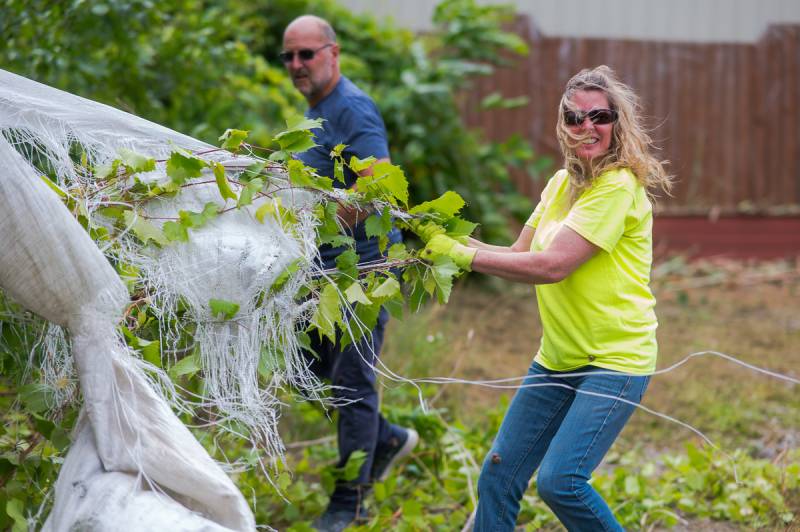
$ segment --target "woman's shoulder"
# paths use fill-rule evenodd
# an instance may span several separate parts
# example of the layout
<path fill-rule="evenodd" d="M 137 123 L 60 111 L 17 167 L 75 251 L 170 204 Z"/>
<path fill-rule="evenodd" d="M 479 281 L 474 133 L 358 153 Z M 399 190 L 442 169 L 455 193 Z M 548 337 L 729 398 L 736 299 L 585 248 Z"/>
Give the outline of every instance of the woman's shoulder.
<path fill-rule="evenodd" d="M 621 187 L 633 191 L 642 186 L 636 176 L 630 168 L 626 167 L 620 167 L 607 170 L 598 176 L 595 180 L 594 186 L 604 185 L 604 186 Z"/>
<path fill-rule="evenodd" d="M 547 183 L 547 186 L 551 186 L 563 183 L 569 180 L 569 175 L 567 170 L 562 168 L 550 177 Z"/>

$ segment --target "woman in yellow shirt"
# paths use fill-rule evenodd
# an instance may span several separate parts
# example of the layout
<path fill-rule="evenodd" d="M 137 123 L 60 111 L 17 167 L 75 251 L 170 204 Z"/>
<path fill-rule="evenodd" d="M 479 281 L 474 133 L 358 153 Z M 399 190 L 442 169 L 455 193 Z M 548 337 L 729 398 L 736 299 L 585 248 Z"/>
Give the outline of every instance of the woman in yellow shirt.
<path fill-rule="evenodd" d="M 671 182 L 660 161 L 650 153 L 652 143 L 641 122 L 637 97 L 607 66 L 580 71 L 567 84 L 559 106 L 557 133 L 566 166 L 550 179 L 534 212 L 511 247 L 493 246 L 471 239 L 465 246 L 441 234 L 431 238 L 425 252 L 449 256 L 461 267 L 515 281 L 535 284 L 543 328 L 541 343 L 523 386 L 514 397 L 494 443 L 485 460 L 478 484 L 479 499 L 475 523 L 475 531 L 514 530 L 521 498 L 538 467 L 537 488 L 541 497 L 569 530 L 622 530 L 610 509 L 588 481 L 640 401 L 657 360 L 655 301 L 649 286 L 652 252 L 652 208 L 647 191 L 657 186 L 668 192 Z"/>

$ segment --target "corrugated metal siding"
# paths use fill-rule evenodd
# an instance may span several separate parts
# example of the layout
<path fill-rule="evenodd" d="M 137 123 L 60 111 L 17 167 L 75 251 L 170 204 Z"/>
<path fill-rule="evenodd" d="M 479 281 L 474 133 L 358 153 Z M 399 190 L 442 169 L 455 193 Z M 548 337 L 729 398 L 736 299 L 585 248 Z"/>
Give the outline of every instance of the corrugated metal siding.
<path fill-rule="evenodd" d="M 519 13 L 528 16 L 537 29 L 547 36 L 560 37 L 582 37 L 700 42 L 756 42 L 770 24 L 800 23 L 800 0 L 566 0 L 483 0 L 483 3 L 496 3 L 516 4 Z M 339 0 L 342 4 L 357 12 L 367 12 L 384 17 L 392 17 L 399 25 L 423 31 L 431 28 L 431 17 L 437 0 L 407 0 L 388 2 L 377 2 L 373 0 Z"/>

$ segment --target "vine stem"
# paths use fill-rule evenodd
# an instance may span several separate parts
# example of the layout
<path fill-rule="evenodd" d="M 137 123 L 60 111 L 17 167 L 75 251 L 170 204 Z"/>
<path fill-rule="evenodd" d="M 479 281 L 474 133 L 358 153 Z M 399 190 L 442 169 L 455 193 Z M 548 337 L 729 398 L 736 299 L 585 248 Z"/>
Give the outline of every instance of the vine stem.
<path fill-rule="evenodd" d="M 399 268 L 403 268 L 415 264 L 427 264 L 424 260 L 414 257 L 413 258 L 394 260 L 388 260 L 377 263 L 358 265 L 356 267 L 360 274 L 366 274 L 375 271 L 384 271 L 388 269 Z M 336 268 L 324 270 L 312 276 L 317 278 L 339 272 Z"/>

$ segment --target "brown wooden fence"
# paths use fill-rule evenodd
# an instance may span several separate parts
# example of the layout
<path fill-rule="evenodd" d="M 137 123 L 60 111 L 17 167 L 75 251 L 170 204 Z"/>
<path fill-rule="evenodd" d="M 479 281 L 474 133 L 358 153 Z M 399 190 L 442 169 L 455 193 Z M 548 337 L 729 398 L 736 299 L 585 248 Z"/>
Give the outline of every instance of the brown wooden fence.
<path fill-rule="evenodd" d="M 494 77 L 477 80 L 472 91 L 466 94 L 463 109 L 469 125 L 483 127 L 490 137 L 499 141 L 516 132 L 529 140 L 538 153 L 552 156 L 557 164 L 561 163 L 555 133 L 556 108 L 565 82 L 581 68 L 608 64 L 640 95 L 653 135 L 678 180 L 674 197 L 659 202 L 663 214 L 756 213 L 776 215 L 800 213 L 800 35 L 800 26 L 773 25 L 756 44 L 726 43 L 688 43 L 543 37 L 522 17 L 514 27 L 530 44 L 530 55 L 515 60 L 513 67 L 500 69 Z M 511 110 L 479 111 L 483 97 L 498 91 L 506 97 L 528 96 L 528 106 Z M 543 183 L 521 174 L 517 176 L 521 192 L 536 199 Z"/>

